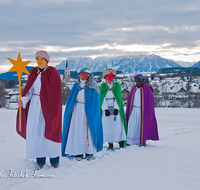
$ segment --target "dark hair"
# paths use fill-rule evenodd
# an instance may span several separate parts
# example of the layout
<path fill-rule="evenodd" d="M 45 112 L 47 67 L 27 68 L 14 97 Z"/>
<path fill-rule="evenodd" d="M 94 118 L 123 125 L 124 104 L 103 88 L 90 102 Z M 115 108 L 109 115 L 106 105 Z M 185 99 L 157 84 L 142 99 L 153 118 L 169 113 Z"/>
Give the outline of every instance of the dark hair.
<path fill-rule="evenodd" d="M 47 65 L 48 63 L 48 61 L 44 58 L 46 62 Z"/>

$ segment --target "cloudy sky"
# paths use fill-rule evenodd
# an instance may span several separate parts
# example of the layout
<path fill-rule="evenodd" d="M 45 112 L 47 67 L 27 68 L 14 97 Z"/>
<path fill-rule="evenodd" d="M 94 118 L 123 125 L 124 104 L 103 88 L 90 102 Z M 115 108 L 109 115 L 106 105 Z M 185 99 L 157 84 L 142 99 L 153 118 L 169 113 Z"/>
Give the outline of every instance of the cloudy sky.
<path fill-rule="evenodd" d="M 63 60 L 75 56 L 88 56 L 94 58 L 100 56 L 110 56 L 142 54 L 155 54 L 168 59 L 191 62 L 200 60 L 200 1 L 198 0 L 134 0 L 0 0 L 0 72 L 8 71 L 12 64 L 6 59 L 8 57 L 16 60 L 20 51 L 23 60 L 29 60 L 33 61 L 28 65 L 36 65 L 34 56 L 36 51 L 40 50 L 44 50 L 48 51 L 51 57 L 50 65 L 54 66 L 58 64 Z"/>

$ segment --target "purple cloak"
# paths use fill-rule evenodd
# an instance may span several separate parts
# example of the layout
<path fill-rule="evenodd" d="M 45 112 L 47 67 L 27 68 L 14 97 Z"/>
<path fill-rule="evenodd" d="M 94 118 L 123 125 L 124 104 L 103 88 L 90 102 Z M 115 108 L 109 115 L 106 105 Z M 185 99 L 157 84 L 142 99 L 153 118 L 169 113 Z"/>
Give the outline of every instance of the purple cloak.
<path fill-rule="evenodd" d="M 140 136 L 140 145 L 145 146 L 146 144 L 146 140 L 159 140 L 157 125 L 156 117 L 155 116 L 154 103 L 154 99 L 152 90 L 150 86 L 146 84 L 145 84 L 140 88 L 141 90 L 141 117 Z M 138 88 L 136 85 L 134 85 L 131 90 L 128 101 L 126 111 L 126 115 L 127 127 L 128 129 L 128 123 L 129 119 L 132 109 L 133 102 L 135 93 Z"/>

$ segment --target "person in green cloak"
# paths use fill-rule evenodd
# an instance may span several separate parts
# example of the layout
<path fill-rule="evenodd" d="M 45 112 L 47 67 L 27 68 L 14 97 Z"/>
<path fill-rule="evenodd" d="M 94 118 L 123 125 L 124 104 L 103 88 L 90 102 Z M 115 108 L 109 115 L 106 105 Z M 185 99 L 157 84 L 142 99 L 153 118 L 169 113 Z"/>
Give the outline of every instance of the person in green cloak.
<path fill-rule="evenodd" d="M 100 89 L 100 112 L 102 117 L 103 129 L 104 142 L 108 142 L 109 144 L 108 150 L 113 150 L 113 143 L 115 142 L 119 142 L 119 146 L 120 148 L 124 148 L 126 146 L 127 126 L 123 104 L 122 98 L 121 87 L 119 83 L 112 80 L 116 77 L 116 71 L 113 69 L 107 69 L 103 72 L 102 76 L 106 81 L 107 82 L 101 84 Z"/>

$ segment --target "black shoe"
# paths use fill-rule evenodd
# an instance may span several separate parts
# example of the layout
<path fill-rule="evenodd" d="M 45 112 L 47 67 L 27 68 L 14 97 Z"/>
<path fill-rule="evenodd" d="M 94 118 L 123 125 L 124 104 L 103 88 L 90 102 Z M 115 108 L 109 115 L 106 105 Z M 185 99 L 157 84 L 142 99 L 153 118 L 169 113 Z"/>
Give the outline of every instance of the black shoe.
<path fill-rule="evenodd" d="M 108 142 L 109 146 L 107 150 L 112 150 L 113 152 L 113 143 L 109 143 Z"/>
<path fill-rule="evenodd" d="M 141 146 L 146 147 L 146 145 L 145 145 L 139 145 L 139 147 L 143 147 Z"/>
<path fill-rule="evenodd" d="M 38 170 L 42 169 L 44 165 L 43 164 L 39 164 L 36 166 L 36 170 Z"/>
<path fill-rule="evenodd" d="M 119 148 L 124 148 L 124 141 L 120 141 L 119 144 Z"/>
<path fill-rule="evenodd" d="M 53 169 L 54 168 L 58 168 L 59 166 L 59 164 L 52 164 Z"/>
<path fill-rule="evenodd" d="M 85 153 L 85 157 L 89 157 L 93 156 L 93 154 L 89 154 Z"/>
<path fill-rule="evenodd" d="M 93 154 L 85 154 L 85 157 L 88 161 L 93 160 Z"/>
<path fill-rule="evenodd" d="M 77 161 L 81 161 L 83 158 L 83 154 L 79 155 L 75 155 L 75 157 Z"/>

